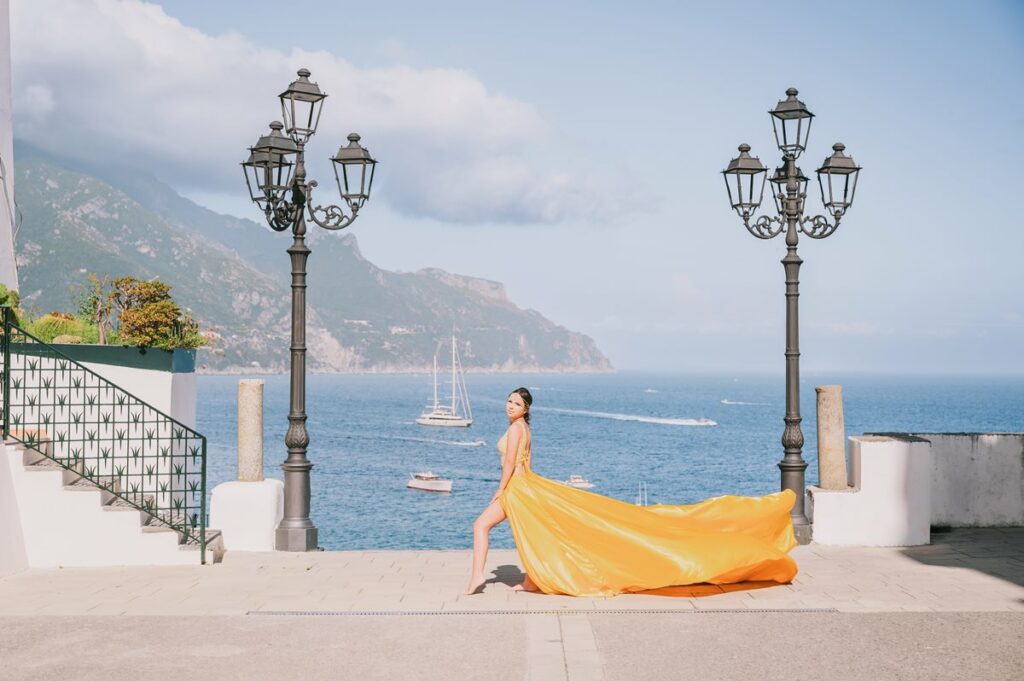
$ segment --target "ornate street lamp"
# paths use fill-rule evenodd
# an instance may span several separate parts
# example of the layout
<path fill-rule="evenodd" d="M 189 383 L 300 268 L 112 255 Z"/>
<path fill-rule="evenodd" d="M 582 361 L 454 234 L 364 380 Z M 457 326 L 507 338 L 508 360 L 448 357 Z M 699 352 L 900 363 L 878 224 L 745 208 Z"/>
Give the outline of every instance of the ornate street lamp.
<path fill-rule="evenodd" d="M 782 441 L 784 453 L 780 464 L 782 489 L 791 489 L 796 495 L 796 503 L 791 513 L 798 542 L 807 543 L 811 538 L 811 528 L 804 511 L 804 477 L 807 464 L 802 457 L 804 438 L 800 425 L 799 382 L 799 331 L 798 320 L 799 270 L 802 261 L 797 253 L 799 232 L 816 239 L 826 238 L 836 230 L 843 215 L 852 204 L 860 168 L 852 159 L 844 154 L 845 146 L 839 143 L 833 146 L 834 153 L 816 170 L 824 207 L 832 219 L 819 215 L 805 218 L 804 213 L 808 180 L 796 164 L 796 160 L 807 147 L 811 122 L 814 116 L 797 97 L 798 91 L 791 87 L 770 114 L 778 148 L 782 153 L 782 165 L 776 168 L 770 179 L 776 212 L 773 216 L 763 215 L 752 221 L 754 214 L 760 205 L 766 171 L 758 159 L 749 155 L 750 145 L 739 145 L 740 156 L 732 160 L 723 172 L 731 206 L 739 215 L 750 233 L 761 239 L 770 239 L 785 231 L 787 254 L 782 260 L 786 277 L 786 408 Z"/>
<path fill-rule="evenodd" d="M 360 136 L 353 133 L 332 160 L 335 168 L 341 167 L 341 179 L 337 182 L 345 206 L 313 205 L 312 192 L 318 182 L 307 181 L 304 163 L 304 146 L 316 131 L 326 94 L 309 79 L 310 71 L 300 68 L 297 79 L 280 95 L 284 123 L 272 121 L 269 133 L 259 138 L 242 165 L 251 199 L 263 212 L 270 227 L 276 231 L 292 231 L 293 242 L 288 251 L 292 267 L 291 359 L 289 426 L 285 438 L 288 454 L 281 466 L 285 479 L 285 505 L 283 518 L 276 531 L 275 545 L 278 550 L 306 551 L 318 548 L 318 532 L 310 517 L 310 472 L 312 465 L 306 455 L 309 439 L 305 423 L 305 380 L 306 264 L 310 251 L 305 242 L 307 218 L 324 229 L 339 230 L 351 224 L 369 197 L 376 162 L 359 143 Z"/>

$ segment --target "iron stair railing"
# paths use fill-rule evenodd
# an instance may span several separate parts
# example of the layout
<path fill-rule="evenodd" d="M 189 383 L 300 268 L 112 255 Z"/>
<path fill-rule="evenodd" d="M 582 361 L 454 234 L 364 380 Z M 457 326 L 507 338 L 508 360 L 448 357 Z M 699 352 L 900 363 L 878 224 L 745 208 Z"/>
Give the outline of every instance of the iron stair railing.
<path fill-rule="evenodd" d="M 131 506 L 149 515 L 149 524 L 163 525 L 180 533 L 186 543 L 199 545 L 201 562 L 205 563 L 207 546 L 206 479 L 207 438 L 16 326 L 12 308 L 3 306 L 2 367 L 3 398 L 2 419 L 4 440 L 12 439 L 42 455 Z"/>

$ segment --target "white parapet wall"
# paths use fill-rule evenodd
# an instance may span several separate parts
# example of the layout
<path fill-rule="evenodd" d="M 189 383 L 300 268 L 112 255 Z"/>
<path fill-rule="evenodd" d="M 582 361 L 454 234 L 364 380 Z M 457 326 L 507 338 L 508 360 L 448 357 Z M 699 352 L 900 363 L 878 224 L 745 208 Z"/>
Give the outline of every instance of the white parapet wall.
<path fill-rule="evenodd" d="M 195 350 L 168 351 L 156 349 L 142 349 L 130 347 L 78 345 L 53 345 L 58 351 L 186 426 L 194 429 L 196 416 L 196 401 Z"/>
<path fill-rule="evenodd" d="M 1024 433 L 909 433 L 901 435 L 920 437 L 930 442 L 932 454 L 931 479 L 931 522 L 933 526 L 954 527 L 1024 526 Z"/>
<path fill-rule="evenodd" d="M 220 484 L 212 491 L 210 516 L 211 524 L 222 532 L 225 551 L 273 551 L 275 547 L 275 532 L 283 517 L 284 501 L 284 487 L 282 481 L 275 479 L 265 479 L 261 481 L 231 481 Z"/>
<path fill-rule="evenodd" d="M 813 538 L 816 543 L 829 545 L 908 546 L 926 544 L 930 541 L 932 445 L 925 439 L 908 435 L 898 436 L 863 435 L 849 437 L 850 487 L 844 490 L 826 490 L 812 486 L 807 489 L 807 512 L 813 524 Z"/>
<path fill-rule="evenodd" d="M 15 485 L 15 476 L 18 471 L 12 471 L 6 459 L 6 448 L 0 441 L 0 577 L 20 571 L 28 567 L 28 561 L 21 524 L 21 517 Z"/>

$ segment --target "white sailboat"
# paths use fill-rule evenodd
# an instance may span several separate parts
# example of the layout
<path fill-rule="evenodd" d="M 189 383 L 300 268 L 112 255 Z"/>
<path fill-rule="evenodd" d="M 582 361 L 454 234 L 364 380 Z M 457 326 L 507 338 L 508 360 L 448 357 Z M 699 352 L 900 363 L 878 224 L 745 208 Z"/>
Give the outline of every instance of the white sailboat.
<path fill-rule="evenodd" d="M 434 357 L 434 370 L 433 403 L 415 420 L 417 424 L 428 426 L 455 427 L 469 427 L 473 422 L 470 404 L 464 381 L 464 377 L 454 335 L 452 341 L 452 392 L 450 404 L 441 404 L 438 398 L 437 373 L 437 356 Z"/>
<path fill-rule="evenodd" d="M 636 499 L 635 506 L 648 506 L 647 487 L 646 482 L 641 480 L 638 484 L 638 493 Z"/>

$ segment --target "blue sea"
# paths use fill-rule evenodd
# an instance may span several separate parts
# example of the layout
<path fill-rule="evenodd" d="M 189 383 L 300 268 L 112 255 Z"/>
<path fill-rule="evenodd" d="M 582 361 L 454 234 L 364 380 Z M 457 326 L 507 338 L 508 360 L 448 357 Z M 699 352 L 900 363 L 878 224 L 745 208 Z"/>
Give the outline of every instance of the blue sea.
<path fill-rule="evenodd" d="M 312 462 L 312 516 L 325 549 L 430 549 L 471 547 L 471 524 L 494 492 L 501 473 L 495 444 L 507 425 L 503 404 L 510 390 L 521 385 L 533 391 L 533 469 L 557 481 L 577 472 L 595 483 L 593 491 L 634 503 L 640 481 L 646 484 L 649 503 L 689 503 L 720 494 L 760 495 L 778 490 L 785 389 L 783 375 L 699 375 L 623 372 L 612 374 L 466 375 L 475 421 L 473 427 L 452 429 L 419 426 L 414 422 L 433 392 L 428 375 L 310 375 L 307 384 L 309 457 Z M 842 384 L 847 435 L 874 431 L 959 432 L 1024 430 L 1024 377 L 943 377 L 804 374 L 801 395 L 808 483 L 816 482 L 815 384 Z M 197 429 L 208 437 L 208 489 L 236 477 L 236 376 L 199 376 Z M 264 463 L 266 476 L 281 478 L 288 399 L 288 376 L 265 376 Z M 425 468 L 453 480 L 452 494 L 425 493 L 405 488 L 410 473 Z M 492 532 L 492 547 L 514 546 L 506 522 Z"/>

